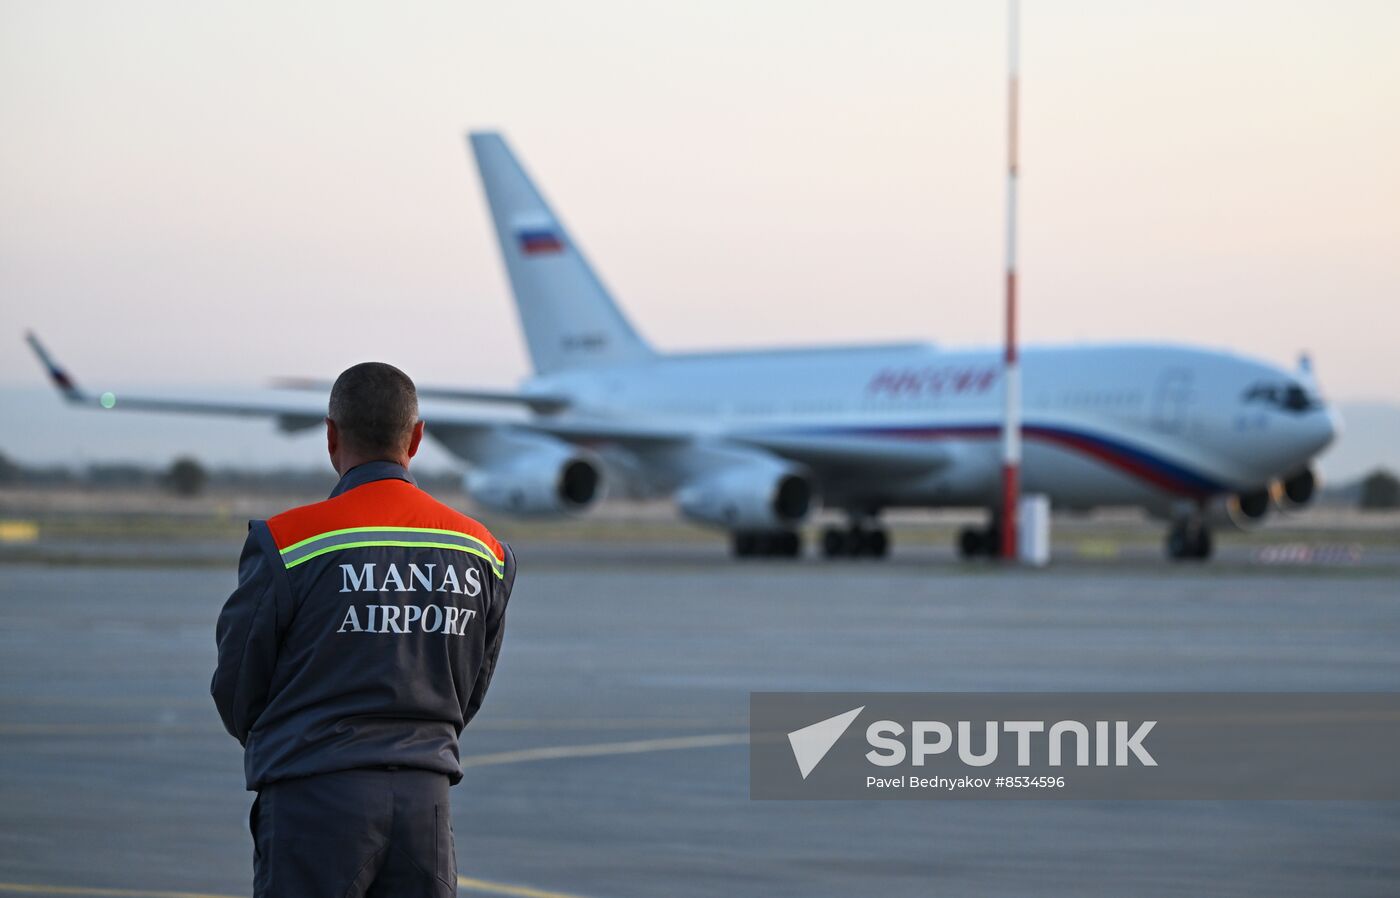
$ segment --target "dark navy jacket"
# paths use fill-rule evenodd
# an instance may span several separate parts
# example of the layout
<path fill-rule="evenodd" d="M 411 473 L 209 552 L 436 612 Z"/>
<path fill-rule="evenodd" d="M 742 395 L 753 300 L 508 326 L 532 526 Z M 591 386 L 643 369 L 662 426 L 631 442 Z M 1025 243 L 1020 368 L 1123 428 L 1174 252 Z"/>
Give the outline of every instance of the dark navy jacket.
<path fill-rule="evenodd" d="M 481 706 L 500 652 L 506 606 L 516 574 L 514 555 L 480 524 L 419 490 L 405 468 L 390 462 L 370 462 L 346 472 L 328 500 L 251 523 L 239 566 L 239 584 L 220 613 L 216 633 L 219 658 L 210 689 L 227 730 L 244 745 L 247 787 L 253 791 L 278 780 L 354 768 L 396 765 L 442 772 L 455 784 L 462 778 L 457 737 Z"/>

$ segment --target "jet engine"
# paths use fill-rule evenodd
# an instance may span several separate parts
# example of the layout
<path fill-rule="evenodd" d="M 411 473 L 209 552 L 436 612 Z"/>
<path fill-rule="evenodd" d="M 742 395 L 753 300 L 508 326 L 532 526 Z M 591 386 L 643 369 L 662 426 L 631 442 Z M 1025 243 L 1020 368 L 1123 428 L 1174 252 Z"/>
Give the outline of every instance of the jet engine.
<path fill-rule="evenodd" d="M 474 500 L 491 509 L 519 516 L 543 516 L 578 513 L 589 507 L 601 493 L 601 466 L 587 454 L 568 444 L 545 436 L 514 434 L 512 438 L 514 451 L 508 456 L 497 455 L 488 462 L 474 466 L 464 477 L 464 488 Z"/>
<path fill-rule="evenodd" d="M 1267 516 L 1273 502 L 1270 489 L 1264 486 L 1224 496 L 1220 496 L 1211 501 L 1206 508 L 1205 520 L 1210 523 L 1224 526 L 1228 525 L 1240 530 L 1250 530 L 1260 525 Z"/>
<path fill-rule="evenodd" d="M 1251 522 L 1260 520 L 1268 513 L 1271 503 L 1270 491 L 1266 488 L 1260 488 L 1239 493 L 1233 496 L 1230 501 L 1231 510 Z"/>
<path fill-rule="evenodd" d="M 1317 478 L 1312 468 L 1303 468 L 1269 485 L 1242 491 L 1213 501 L 1207 509 L 1207 520 L 1221 524 L 1231 524 L 1242 530 L 1248 530 L 1260 524 L 1268 515 L 1271 508 L 1286 510 L 1303 506 L 1311 501 L 1317 491 Z"/>
<path fill-rule="evenodd" d="M 1282 479 L 1279 483 L 1280 504 L 1286 507 L 1296 507 L 1308 504 L 1314 496 L 1317 488 L 1317 477 L 1311 468 L 1304 468 Z"/>
<path fill-rule="evenodd" d="M 734 531 L 766 531 L 790 529 L 800 523 L 809 512 L 813 501 L 813 486 L 801 470 L 781 460 L 760 456 L 753 456 L 741 464 L 724 466 L 701 475 L 686 484 L 676 494 L 678 506 L 684 516 L 701 523 L 722 527 Z"/>

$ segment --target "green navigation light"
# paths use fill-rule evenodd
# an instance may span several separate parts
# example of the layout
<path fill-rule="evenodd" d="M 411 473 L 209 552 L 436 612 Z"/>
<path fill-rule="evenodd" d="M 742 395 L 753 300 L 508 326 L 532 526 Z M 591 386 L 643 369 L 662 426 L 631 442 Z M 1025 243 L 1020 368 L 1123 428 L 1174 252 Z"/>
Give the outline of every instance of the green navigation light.
<path fill-rule="evenodd" d="M 116 397 L 114 393 L 110 392 L 104 392 L 101 396 L 99 401 L 102 407 L 106 409 L 112 409 L 116 404 Z"/>

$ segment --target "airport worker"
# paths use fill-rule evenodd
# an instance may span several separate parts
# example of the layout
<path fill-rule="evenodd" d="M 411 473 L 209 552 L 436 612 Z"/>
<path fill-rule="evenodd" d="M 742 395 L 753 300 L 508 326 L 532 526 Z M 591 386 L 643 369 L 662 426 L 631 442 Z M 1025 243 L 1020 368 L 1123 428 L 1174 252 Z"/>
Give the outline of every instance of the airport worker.
<path fill-rule="evenodd" d="M 254 845 L 254 894 L 260 898 L 456 896 L 458 886 L 447 789 L 462 779 L 457 738 L 481 706 L 501 650 L 506 605 L 517 573 L 513 553 L 478 522 L 420 491 L 407 469 L 424 436 L 414 383 L 396 367 L 371 361 L 346 369 L 333 385 L 325 424 L 330 461 L 340 478 L 329 499 L 251 523 L 239 566 L 239 582 L 216 622 L 217 664 L 210 689 L 226 728 L 243 746 L 247 789 L 258 792 L 249 817 Z"/>

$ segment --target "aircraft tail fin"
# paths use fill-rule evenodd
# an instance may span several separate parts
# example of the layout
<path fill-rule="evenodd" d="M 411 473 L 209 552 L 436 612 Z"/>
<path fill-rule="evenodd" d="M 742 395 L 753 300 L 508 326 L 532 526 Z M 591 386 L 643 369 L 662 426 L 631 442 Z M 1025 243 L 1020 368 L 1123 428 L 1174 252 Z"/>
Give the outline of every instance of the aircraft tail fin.
<path fill-rule="evenodd" d="M 493 132 L 474 132 L 469 135 L 534 368 L 542 374 L 573 368 L 597 367 L 641 361 L 654 357 L 654 353 L 625 317 L 511 151 L 502 136 Z"/>

